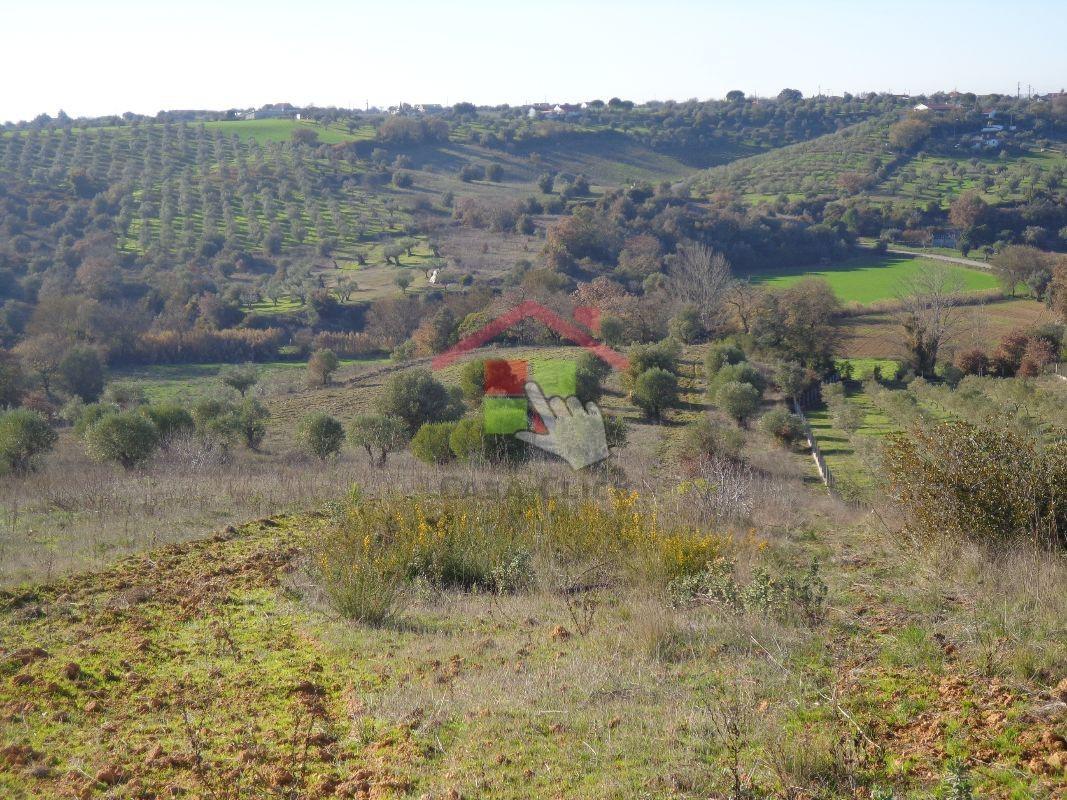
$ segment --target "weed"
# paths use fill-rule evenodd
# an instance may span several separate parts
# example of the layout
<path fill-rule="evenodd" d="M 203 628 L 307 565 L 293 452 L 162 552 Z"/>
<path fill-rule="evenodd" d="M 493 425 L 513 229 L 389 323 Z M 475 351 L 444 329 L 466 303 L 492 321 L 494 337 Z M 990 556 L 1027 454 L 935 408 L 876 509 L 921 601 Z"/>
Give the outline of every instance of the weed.
<path fill-rule="evenodd" d="M 749 582 L 743 585 L 737 581 L 734 564 L 725 558 L 708 563 L 703 571 L 686 574 L 672 581 L 667 588 L 668 596 L 677 604 L 698 600 L 718 603 L 737 611 L 753 611 L 784 619 L 796 613 L 809 624 L 817 624 L 825 618 L 828 588 L 820 575 L 818 562 L 813 560 L 804 575 L 774 578 L 764 568 L 757 566 L 752 572 Z"/>
<path fill-rule="evenodd" d="M 477 503 L 461 497 L 394 497 L 348 503 L 342 518 L 312 543 L 312 565 L 339 613 L 366 622 L 383 622 L 399 607 L 410 583 L 421 579 L 436 587 L 512 592 L 531 586 L 538 579 L 563 598 L 573 622 L 581 633 L 591 627 L 598 605 L 595 592 L 620 582 L 658 586 L 697 573 L 726 549 L 725 538 L 689 527 L 665 525 L 654 510 L 640 508 L 638 493 L 613 491 L 603 500 L 546 499 L 527 488 L 515 486 L 498 503 Z"/>

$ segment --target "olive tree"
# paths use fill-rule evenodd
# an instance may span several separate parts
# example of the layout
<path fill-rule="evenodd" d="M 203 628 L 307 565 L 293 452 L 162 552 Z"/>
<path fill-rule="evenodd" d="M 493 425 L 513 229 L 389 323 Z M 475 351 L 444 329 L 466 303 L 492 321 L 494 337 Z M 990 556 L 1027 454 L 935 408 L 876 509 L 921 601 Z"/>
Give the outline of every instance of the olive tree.
<path fill-rule="evenodd" d="M 301 447 L 307 452 L 323 461 L 339 452 L 345 439 L 345 433 L 342 425 L 337 419 L 323 412 L 313 412 L 302 418 L 297 430 L 297 440 Z"/>
<path fill-rule="evenodd" d="M 131 470 L 142 464 L 152 456 L 159 444 L 159 433 L 152 421 L 136 411 L 124 411 L 106 415 L 100 419 L 86 431 L 85 441 L 88 454 L 96 460 L 118 462 L 124 469 Z"/>
<path fill-rule="evenodd" d="M 661 419 L 665 411 L 677 402 L 678 386 L 677 377 L 671 372 L 660 367 L 652 367 L 639 375 L 634 383 L 631 395 L 635 404 L 645 412 L 647 416 L 656 419 Z"/>
<path fill-rule="evenodd" d="M 719 387 L 715 395 L 716 405 L 736 420 L 740 425 L 744 426 L 758 408 L 761 394 L 757 388 L 750 383 L 738 381 L 731 381 L 723 384 Z"/>
<path fill-rule="evenodd" d="M 249 389 L 253 387 L 259 380 L 258 372 L 254 366 L 250 364 L 244 365 L 232 365 L 224 368 L 218 373 L 222 383 L 237 391 L 243 398 Z"/>
<path fill-rule="evenodd" d="M 403 447 L 409 439 L 408 431 L 404 422 L 398 418 L 384 415 L 363 415 L 355 419 L 350 426 L 348 436 L 349 440 L 354 446 L 363 448 L 366 452 L 369 462 L 373 466 L 380 467 L 385 464 L 390 453 Z"/>
<path fill-rule="evenodd" d="M 379 402 L 379 410 L 381 414 L 398 418 L 404 422 L 410 434 L 416 432 L 424 423 L 455 420 L 462 415 L 462 402 L 426 369 L 415 369 L 394 375 L 387 384 Z"/>
<path fill-rule="evenodd" d="M 140 407 L 139 412 L 155 425 L 160 446 L 166 449 L 176 440 L 193 432 L 195 428 L 193 417 L 185 408 L 173 403 L 159 403 Z M 98 411 L 94 411 L 97 420 L 107 415 Z M 85 426 L 86 430 L 95 423 L 91 420 Z M 90 411 L 87 406 L 86 412 Z"/>
<path fill-rule="evenodd" d="M 31 471 L 36 467 L 39 457 L 51 450 L 57 439 L 57 435 L 48 424 L 44 417 L 37 412 L 24 409 L 17 409 L 0 414 L 0 472 L 9 472 L 17 474 L 24 474 Z"/>
<path fill-rule="evenodd" d="M 236 406 L 233 412 L 233 425 L 238 434 L 247 447 L 252 450 L 258 450 L 266 434 L 266 421 L 271 415 L 264 405 L 253 398 L 246 398 Z"/>
<path fill-rule="evenodd" d="M 792 447 L 804 434 L 804 427 L 800 417 L 787 411 L 786 409 L 780 407 L 772 410 L 761 417 L 759 421 L 759 428 L 765 433 L 773 437 L 784 447 Z"/>

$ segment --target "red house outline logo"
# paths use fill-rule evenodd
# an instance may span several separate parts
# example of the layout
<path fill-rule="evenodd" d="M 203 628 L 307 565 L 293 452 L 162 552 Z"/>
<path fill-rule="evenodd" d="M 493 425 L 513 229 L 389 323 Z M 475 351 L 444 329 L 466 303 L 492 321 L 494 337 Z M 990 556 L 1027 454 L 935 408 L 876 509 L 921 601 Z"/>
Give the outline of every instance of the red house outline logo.
<path fill-rule="evenodd" d="M 435 371 L 451 364 L 463 355 L 484 345 L 501 333 L 522 320 L 529 318 L 536 319 L 561 336 L 593 353 L 617 370 L 624 370 L 629 366 L 626 356 L 594 338 L 589 332 L 574 321 L 566 319 L 537 301 L 527 300 L 483 326 L 434 358 L 430 365 Z M 599 310 L 589 307 L 579 307 L 575 312 L 575 317 L 592 326 L 599 316 Z"/>

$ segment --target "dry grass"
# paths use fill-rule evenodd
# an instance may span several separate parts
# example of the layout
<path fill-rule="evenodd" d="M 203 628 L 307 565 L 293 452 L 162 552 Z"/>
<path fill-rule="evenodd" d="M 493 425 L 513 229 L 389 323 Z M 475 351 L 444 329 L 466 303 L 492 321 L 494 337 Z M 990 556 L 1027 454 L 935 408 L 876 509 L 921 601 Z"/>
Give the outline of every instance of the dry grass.
<path fill-rule="evenodd" d="M 963 333 L 951 344 L 958 349 L 977 347 L 986 350 L 992 350 L 1002 337 L 1013 330 L 1028 329 L 1056 321 L 1047 307 L 1035 300 L 1015 299 L 964 307 Z M 889 311 L 853 316 L 843 321 L 846 337 L 840 353 L 843 357 L 868 358 L 898 358 L 902 355 L 900 324 Z"/>

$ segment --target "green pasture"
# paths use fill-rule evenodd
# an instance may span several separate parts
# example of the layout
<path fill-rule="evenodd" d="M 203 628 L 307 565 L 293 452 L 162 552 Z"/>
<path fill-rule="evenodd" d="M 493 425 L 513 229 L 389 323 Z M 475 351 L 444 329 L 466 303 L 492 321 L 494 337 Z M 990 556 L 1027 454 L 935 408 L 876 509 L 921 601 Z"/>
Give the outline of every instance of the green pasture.
<path fill-rule="evenodd" d="M 206 398 L 235 393 L 223 384 L 218 376 L 220 371 L 231 364 L 224 362 L 207 363 L 150 365 L 116 369 L 111 372 L 109 380 L 135 383 L 142 387 L 149 402 L 167 402 L 190 403 Z M 255 363 L 261 384 L 274 377 L 287 374 L 297 375 L 307 369 L 307 360 L 277 360 Z M 338 360 L 342 369 L 349 366 L 385 363 L 387 359 L 342 359 Z"/>
<path fill-rule="evenodd" d="M 252 119 L 250 120 L 232 120 L 210 121 L 203 123 L 208 130 L 219 130 L 226 134 L 236 133 L 242 140 L 255 139 L 261 142 L 279 142 L 291 140 L 293 131 L 302 128 L 313 130 L 319 135 L 320 141 L 326 144 L 336 144 L 373 137 L 373 126 L 363 126 L 350 133 L 344 126 L 334 125 L 326 127 L 311 121 L 287 119 Z"/>
<path fill-rule="evenodd" d="M 998 282 L 992 273 L 917 256 L 872 253 L 860 255 L 837 264 L 818 268 L 807 266 L 786 267 L 754 273 L 750 276 L 753 282 L 772 288 L 785 288 L 808 276 L 827 279 L 840 301 L 866 304 L 895 298 L 905 282 L 919 276 L 926 271 L 947 268 L 959 279 L 961 292 L 973 292 L 997 288 Z"/>
<path fill-rule="evenodd" d="M 846 365 L 850 365 L 852 369 L 852 376 L 854 380 L 861 381 L 871 377 L 873 372 L 876 367 L 880 369 L 883 380 L 895 380 L 901 368 L 900 362 L 890 359 L 868 358 L 846 358 L 837 360 L 838 371 L 842 370 Z"/>

